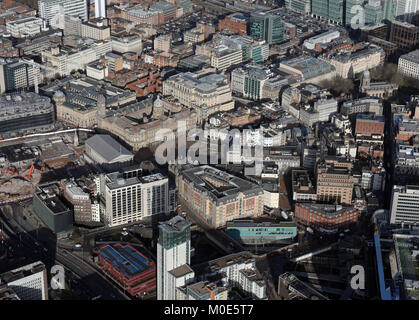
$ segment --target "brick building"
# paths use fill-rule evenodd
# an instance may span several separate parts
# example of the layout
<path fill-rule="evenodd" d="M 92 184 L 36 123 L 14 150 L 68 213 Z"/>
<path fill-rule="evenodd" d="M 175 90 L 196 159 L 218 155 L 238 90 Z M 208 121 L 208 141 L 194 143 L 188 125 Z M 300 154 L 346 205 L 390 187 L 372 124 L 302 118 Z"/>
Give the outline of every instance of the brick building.
<path fill-rule="evenodd" d="M 363 114 L 359 114 L 356 119 L 355 134 L 356 135 L 370 136 L 373 135 L 381 135 L 384 133 L 384 129 L 385 121 L 383 116 L 372 116 Z"/>
<path fill-rule="evenodd" d="M 246 35 L 248 26 L 249 19 L 241 13 L 235 13 L 230 15 L 219 21 L 218 28 L 219 31 L 228 30 L 235 34 L 242 34 Z"/>
<path fill-rule="evenodd" d="M 359 214 L 360 214 L 359 210 L 351 206 L 349 207 L 344 207 L 340 205 L 333 205 L 310 203 L 298 203 L 295 205 L 294 214 L 295 220 L 299 223 L 319 230 L 336 231 L 358 221 Z"/>
<path fill-rule="evenodd" d="M 150 292 L 156 289 L 156 263 L 146 257 L 131 245 L 127 244 L 115 243 L 117 244 L 107 244 L 100 246 L 98 250 L 95 252 L 98 256 L 98 263 L 101 268 L 117 282 L 123 287 L 125 291 L 132 296 L 136 296 L 145 292 Z"/>
<path fill-rule="evenodd" d="M 396 21 L 392 21 L 389 41 L 397 45 L 401 50 L 405 51 L 409 51 L 419 44 L 419 27 L 405 22 Z"/>
<path fill-rule="evenodd" d="M 345 204 L 350 205 L 352 201 L 353 186 L 354 182 L 352 172 L 352 163 L 343 159 L 334 157 L 327 158 L 317 166 L 317 200 L 324 202 L 336 202 L 340 204 Z"/>

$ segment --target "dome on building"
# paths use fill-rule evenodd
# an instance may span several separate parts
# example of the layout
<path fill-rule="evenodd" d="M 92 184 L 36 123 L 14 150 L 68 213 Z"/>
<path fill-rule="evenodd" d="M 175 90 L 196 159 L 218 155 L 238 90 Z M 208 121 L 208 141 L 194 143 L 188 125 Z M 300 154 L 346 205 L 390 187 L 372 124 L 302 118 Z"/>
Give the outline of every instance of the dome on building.
<path fill-rule="evenodd" d="M 59 90 L 55 92 L 53 96 L 54 99 L 60 99 L 65 97 L 64 93 L 61 91 Z"/>
<path fill-rule="evenodd" d="M 163 103 L 161 99 L 160 100 L 160 95 L 158 95 L 156 100 L 155 100 L 153 105 L 155 109 L 156 108 L 161 108 L 163 107 Z"/>

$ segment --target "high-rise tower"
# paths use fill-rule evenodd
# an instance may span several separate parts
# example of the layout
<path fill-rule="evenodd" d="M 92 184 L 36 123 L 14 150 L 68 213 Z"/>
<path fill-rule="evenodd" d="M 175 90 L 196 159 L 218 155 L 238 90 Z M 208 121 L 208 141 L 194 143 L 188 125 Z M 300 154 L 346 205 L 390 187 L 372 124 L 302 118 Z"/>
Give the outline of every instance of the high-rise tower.
<path fill-rule="evenodd" d="M 95 0 L 95 18 L 106 18 L 106 0 Z"/>

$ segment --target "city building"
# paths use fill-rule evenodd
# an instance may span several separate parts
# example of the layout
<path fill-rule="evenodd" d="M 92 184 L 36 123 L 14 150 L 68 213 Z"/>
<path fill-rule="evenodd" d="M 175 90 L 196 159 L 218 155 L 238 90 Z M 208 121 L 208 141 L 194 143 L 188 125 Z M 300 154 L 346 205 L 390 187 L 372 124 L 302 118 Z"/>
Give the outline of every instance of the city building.
<path fill-rule="evenodd" d="M 297 222 L 320 231 L 329 232 L 336 232 L 340 229 L 344 228 L 353 223 L 357 223 L 360 212 L 359 210 L 353 207 L 344 207 L 340 205 L 335 205 L 311 203 L 296 203 L 294 210 L 294 217 Z"/>
<path fill-rule="evenodd" d="M 391 24 L 390 34 L 389 41 L 397 45 L 399 49 L 404 50 L 402 51 L 408 52 L 416 47 L 417 44 L 419 44 L 419 27 L 405 22 L 394 20 Z"/>
<path fill-rule="evenodd" d="M 125 35 L 121 37 L 112 36 L 110 37 L 112 49 L 112 51 L 122 54 L 124 53 L 133 52 L 139 54 L 141 53 L 143 48 L 141 36 L 140 38 L 138 35 Z"/>
<path fill-rule="evenodd" d="M 372 69 L 380 65 L 384 62 L 385 54 L 384 50 L 382 48 L 375 46 L 371 45 L 355 52 L 346 52 L 332 53 L 324 59 L 331 64 L 336 68 L 336 74 L 343 78 L 354 78 L 358 74 L 362 73 L 367 70 Z"/>
<path fill-rule="evenodd" d="M 205 119 L 210 115 L 217 112 L 230 110 L 234 108 L 234 102 L 231 95 L 231 90 L 225 75 L 205 72 L 201 72 L 189 73 L 180 73 L 170 77 L 163 82 L 163 95 L 170 95 L 179 100 L 180 103 L 190 108 L 195 108 L 198 113 L 198 118 Z"/>
<path fill-rule="evenodd" d="M 419 221 L 419 190 L 418 186 L 414 185 L 409 185 L 403 186 L 393 185 L 390 209 L 390 223 L 397 224 L 417 225 Z"/>
<path fill-rule="evenodd" d="M 300 170 L 294 169 L 296 170 L 292 170 L 292 189 L 293 195 L 292 199 L 295 201 L 316 201 L 317 197 L 316 190 L 311 180 L 308 170 Z"/>
<path fill-rule="evenodd" d="M 352 201 L 353 186 L 354 184 L 352 172 L 352 162 L 336 157 L 328 157 L 323 162 L 319 162 L 317 166 L 317 200 L 327 202 L 337 202 L 341 204 L 351 205 Z"/>
<path fill-rule="evenodd" d="M 44 263 L 38 261 L 7 272 L 0 275 L 0 282 L 6 284 L 8 288 L 14 291 L 20 300 L 48 300 L 48 283 L 47 272 Z"/>
<path fill-rule="evenodd" d="M 159 224 L 159 236 L 157 244 L 157 300 L 174 300 L 176 296 L 176 288 L 184 286 L 192 282 L 195 275 L 193 270 L 189 267 L 190 261 L 190 252 L 191 248 L 190 239 L 190 223 L 178 215 L 170 220 Z"/>
<path fill-rule="evenodd" d="M 297 235 L 297 227 L 295 223 L 291 222 L 281 222 L 277 223 L 265 222 L 258 223 L 251 220 L 237 220 L 233 221 L 227 222 L 226 229 L 227 234 L 234 239 L 237 240 L 246 245 L 284 244 L 292 242 Z"/>
<path fill-rule="evenodd" d="M 251 13 L 250 18 L 250 35 L 254 38 L 260 40 L 264 40 L 271 45 L 280 43 L 284 41 L 284 25 L 280 17 L 274 14 L 263 12 L 256 11 Z"/>
<path fill-rule="evenodd" d="M 266 300 L 267 296 L 266 295 L 267 284 L 256 267 L 256 260 L 250 252 L 246 251 L 232 254 L 213 260 L 204 263 L 196 266 L 193 270 L 196 270 L 196 279 L 202 281 L 209 279 L 217 279 L 226 287 L 230 288 L 237 287 L 251 298 L 254 299 Z"/>
<path fill-rule="evenodd" d="M 51 130 L 54 126 L 55 122 L 55 115 L 54 106 L 48 97 L 42 96 L 32 92 L 23 92 L 19 94 L 4 95 L 0 96 L 0 132 L 3 136 L 8 135 L 15 135 L 25 133 Z"/>
<path fill-rule="evenodd" d="M 95 250 L 98 257 L 98 264 L 104 272 L 108 274 L 114 280 L 132 297 L 140 296 L 155 291 L 156 287 L 156 267 L 155 262 L 148 258 L 132 245 L 130 244 L 115 243 L 113 244 L 105 244 L 101 245 Z"/>
<path fill-rule="evenodd" d="M 259 186 L 249 181 L 234 176 L 209 166 L 201 166 L 197 167 L 182 169 L 176 179 L 176 184 L 179 191 L 179 197 L 185 201 L 192 212 L 208 223 L 216 228 L 223 226 L 229 221 L 240 218 L 260 216 L 263 212 L 263 189 Z"/>
<path fill-rule="evenodd" d="M 86 65 L 98 59 L 104 55 L 114 50 L 111 41 L 98 41 L 93 39 L 85 38 L 83 41 L 85 45 L 79 45 L 76 47 L 65 46 L 53 48 L 41 52 L 42 63 L 47 66 L 57 68 L 60 75 L 68 75 L 73 71 L 81 69 L 84 70 Z M 77 43 L 81 43 L 78 40 Z"/>
<path fill-rule="evenodd" d="M 227 16 L 223 19 L 219 21 L 218 26 L 218 31 L 222 31 L 227 30 L 234 34 L 240 34 L 247 35 L 247 31 L 249 22 L 249 18 L 244 15 L 241 13 L 234 13 Z"/>
<path fill-rule="evenodd" d="M 105 170 L 109 172 L 115 171 L 121 168 L 131 166 L 134 162 L 134 155 L 109 135 L 95 135 L 86 140 L 85 145 L 85 157 L 86 161 L 95 163 L 101 166 Z"/>
<path fill-rule="evenodd" d="M 102 198 L 104 207 L 104 222 L 109 226 L 116 226 L 151 218 L 151 216 L 159 214 L 167 214 L 169 211 L 169 201 L 168 178 L 160 173 L 148 174 L 144 174 L 142 169 L 136 166 L 132 166 L 116 172 L 100 175 L 98 191 L 99 190 Z"/>
<path fill-rule="evenodd" d="M 218 286 L 214 283 L 210 283 L 207 281 L 201 281 L 188 285 L 183 286 L 185 287 L 178 287 L 176 290 L 176 300 L 211 300 L 215 301 L 220 300 L 228 300 L 228 289 L 222 286 Z"/>
<path fill-rule="evenodd" d="M 74 221 L 77 223 L 89 222 L 94 221 L 92 211 L 92 202 L 90 198 L 90 195 L 81 188 L 74 183 L 66 184 L 65 189 L 63 196 L 71 203 L 73 211 L 74 217 Z"/>
<path fill-rule="evenodd" d="M 308 82 L 316 84 L 324 80 L 333 79 L 336 75 L 336 68 L 331 64 L 327 62 L 311 56 L 307 55 L 302 55 L 296 58 L 292 58 L 284 59 L 280 64 L 280 68 L 286 72 L 295 76 L 301 77 L 304 82 Z"/>
<path fill-rule="evenodd" d="M 20 60 L 16 59 L 9 60 L 0 59 L 0 93 L 18 91 L 28 89 L 33 86 L 36 80 L 37 75 L 32 66 Z"/>
<path fill-rule="evenodd" d="M 54 182 L 37 185 L 33 198 L 33 207 L 34 211 L 44 224 L 57 235 L 58 238 L 67 236 L 68 234 L 72 232 L 73 228 L 74 215 L 72 210 L 68 207 L 62 199 L 61 193 L 61 189 L 58 183 Z"/>
<path fill-rule="evenodd" d="M 84 21 L 88 20 L 87 4 L 87 0 L 75 0 L 71 1 L 63 0 L 38 0 L 38 6 L 39 16 L 49 24 L 54 24 L 54 20 L 63 19 L 65 15 L 70 16 L 76 17 L 80 17 Z"/>
<path fill-rule="evenodd" d="M 7 32 L 11 34 L 14 38 L 32 37 L 41 32 L 42 19 L 34 17 L 29 17 L 21 19 L 7 22 L 6 27 Z"/>
<path fill-rule="evenodd" d="M 399 72 L 409 77 L 416 78 L 414 79 L 419 79 L 419 49 L 414 51 L 407 54 L 403 55 L 399 58 L 398 65 L 398 72 Z"/>
<path fill-rule="evenodd" d="M 95 18 L 106 18 L 106 0 L 95 0 Z"/>
<path fill-rule="evenodd" d="M 311 6 L 311 10 L 312 16 L 330 21 L 331 23 L 338 24 L 344 24 L 345 11 L 344 10 L 345 4 L 345 0 L 312 0 Z"/>
<path fill-rule="evenodd" d="M 231 74 L 231 86 L 232 92 L 237 94 L 241 94 L 243 97 L 258 100 L 265 98 L 264 89 L 264 85 L 267 80 L 273 77 L 273 72 L 268 68 L 260 65 L 250 64 L 243 67 L 234 69 Z"/>

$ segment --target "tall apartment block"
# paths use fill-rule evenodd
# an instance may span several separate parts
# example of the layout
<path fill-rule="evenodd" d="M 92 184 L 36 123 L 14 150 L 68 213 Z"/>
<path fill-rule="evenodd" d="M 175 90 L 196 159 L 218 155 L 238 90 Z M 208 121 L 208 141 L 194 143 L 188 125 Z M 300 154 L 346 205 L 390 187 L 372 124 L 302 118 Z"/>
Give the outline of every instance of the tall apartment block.
<path fill-rule="evenodd" d="M 393 188 L 390 209 L 390 223 L 397 224 L 403 223 L 408 224 L 419 224 L 419 186 L 415 185 L 408 185 L 406 186 L 394 186 Z"/>
<path fill-rule="evenodd" d="M 263 40 L 270 44 L 278 44 L 284 41 L 284 31 L 285 29 L 280 17 L 276 15 L 264 12 L 253 12 L 250 17 L 250 34 L 254 39 Z"/>
<path fill-rule="evenodd" d="M 109 226 L 115 226 L 133 222 L 158 214 L 167 213 L 169 210 L 169 203 L 168 198 L 169 194 L 168 187 L 168 178 L 160 173 L 142 176 L 142 170 L 138 168 L 126 168 L 124 171 L 107 174 L 98 179 L 100 185 L 98 189 L 105 201 L 104 217 L 105 223 Z"/>
<path fill-rule="evenodd" d="M 176 288 L 184 286 L 193 281 L 195 275 L 193 270 L 189 267 L 190 261 L 190 223 L 178 215 L 170 220 L 159 224 L 159 236 L 157 246 L 157 300 L 174 300 L 176 297 Z"/>
<path fill-rule="evenodd" d="M 352 162 L 333 157 L 330 157 L 319 163 L 317 167 L 317 197 L 318 201 L 325 202 L 350 205 L 352 201 L 352 195 L 354 182 L 352 172 Z"/>
<path fill-rule="evenodd" d="M 95 0 L 95 17 L 98 18 L 106 18 L 106 0 Z"/>
<path fill-rule="evenodd" d="M 344 0 L 312 0 L 312 14 L 314 17 L 326 19 L 333 23 L 340 24 L 344 24 Z"/>
<path fill-rule="evenodd" d="M 0 275 L 0 282 L 5 284 L 14 291 L 21 300 L 48 300 L 48 291 L 47 274 L 45 266 L 41 261 L 39 261 L 7 272 Z"/>
<path fill-rule="evenodd" d="M 51 20 L 55 18 L 57 14 L 63 13 L 64 15 L 76 17 L 80 17 L 84 21 L 88 19 L 87 6 L 87 0 L 74 0 L 70 1 L 66 0 L 38 0 L 38 6 L 39 16 L 48 23 L 50 24 Z"/>

